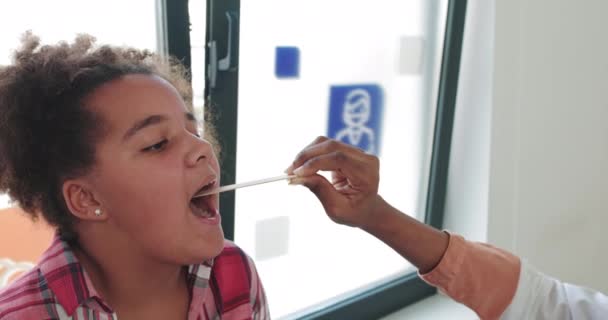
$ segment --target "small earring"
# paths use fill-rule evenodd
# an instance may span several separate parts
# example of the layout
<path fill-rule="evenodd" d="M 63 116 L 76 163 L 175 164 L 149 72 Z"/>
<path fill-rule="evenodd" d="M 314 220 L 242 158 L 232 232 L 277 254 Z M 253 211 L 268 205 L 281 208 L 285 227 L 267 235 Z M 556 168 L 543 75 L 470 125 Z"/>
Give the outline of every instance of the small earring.
<path fill-rule="evenodd" d="M 101 216 L 102 213 L 100 208 L 96 208 L 94 212 L 96 216 Z"/>

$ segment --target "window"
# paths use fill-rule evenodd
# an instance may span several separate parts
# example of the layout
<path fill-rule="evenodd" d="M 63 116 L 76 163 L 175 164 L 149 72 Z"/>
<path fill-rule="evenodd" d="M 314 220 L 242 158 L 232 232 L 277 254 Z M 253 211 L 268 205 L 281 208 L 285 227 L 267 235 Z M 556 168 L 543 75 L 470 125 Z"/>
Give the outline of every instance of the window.
<path fill-rule="evenodd" d="M 236 174 L 237 181 L 246 181 L 280 174 L 301 148 L 320 134 L 356 144 L 381 158 L 380 193 L 386 200 L 404 212 L 415 214 L 424 212 L 433 120 L 441 47 L 434 43 L 443 36 L 443 30 L 429 25 L 446 23 L 443 5 L 432 8 L 425 6 L 426 1 L 277 1 L 241 1 L 241 7 Z M 254 257 L 266 289 L 273 316 L 277 318 L 329 302 L 412 270 L 409 264 L 386 245 L 359 230 L 330 223 L 317 199 L 304 188 L 292 189 L 281 182 L 236 191 L 235 216 L 235 241 Z M 283 57 L 281 51 L 291 47 L 300 56 L 291 58 L 300 67 L 290 75 L 279 75 Z"/>
<path fill-rule="evenodd" d="M 399 209 L 437 227 L 441 226 L 445 182 L 466 1 L 323 1 L 153 0 L 88 2 L 61 0 L 52 2 L 31 1 L 11 2 L 11 19 L 1 20 L 0 65 L 8 62 L 5 53 L 16 45 L 22 32 L 30 28 L 46 42 L 73 38 L 75 29 L 96 35 L 101 43 L 125 44 L 174 54 L 191 68 L 195 107 L 200 115 L 205 98 L 209 100 L 222 145 L 222 183 L 226 184 L 279 175 L 300 149 L 318 135 L 329 135 L 355 144 L 381 157 L 381 195 Z M 336 225 L 328 220 L 315 197 L 303 188 L 286 187 L 282 182 L 221 194 L 221 206 L 225 233 L 254 258 L 266 289 L 273 318 L 375 319 L 435 291 L 417 278 L 410 265 L 390 249 L 362 231 Z"/>
<path fill-rule="evenodd" d="M 375 147 L 368 150 L 381 158 L 381 194 L 395 206 L 437 227 L 441 227 L 446 175 L 466 1 L 353 2 L 349 1 L 287 1 L 271 0 L 247 2 L 235 0 L 214 1 L 190 0 L 190 11 L 193 81 L 195 95 L 203 92 L 210 102 L 214 120 L 219 131 L 224 153 L 221 181 L 226 184 L 279 175 L 300 149 L 318 135 L 357 137 L 357 129 L 374 138 Z M 294 189 L 281 182 L 221 194 L 221 205 L 225 234 L 255 258 L 266 289 L 273 318 L 334 318 L 367 319 L 375 318 L 435 292 L 420 281 L 407 263 L 391 250 L 363 232 L 330 223 L 314 196 L 302 188 Z M 345 108 L 361 109 L 350 98 L 368 102 L 367 121 L 348 126 L 343 112 Z M 205 53 L 201 51 L 203 14 L 206 20 Z M 207 79 L 204 88 L 199 78 Z M 205 74 L 200 66 L 205 60 Z"/>

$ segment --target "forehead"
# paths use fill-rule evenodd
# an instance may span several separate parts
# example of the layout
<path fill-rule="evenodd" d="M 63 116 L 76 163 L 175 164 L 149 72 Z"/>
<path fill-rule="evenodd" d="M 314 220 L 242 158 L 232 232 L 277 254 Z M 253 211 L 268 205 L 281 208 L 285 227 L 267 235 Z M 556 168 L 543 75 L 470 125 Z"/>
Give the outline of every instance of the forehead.
<path fill-rule="evenodd" d="M 124 76 L 104 84 L 95 90 L 85 100 L 85 104 L 89 107 L 105 121 L 111 132 L 118 130 L 126 130 L 133 122 L 154 114 L 162 114 L 170 117 L 177 116 L 182 120 L 186 107 L 181 97 L 177 91 L 169 82 L 155 75 L 146 75 L 135 74 Z"/>

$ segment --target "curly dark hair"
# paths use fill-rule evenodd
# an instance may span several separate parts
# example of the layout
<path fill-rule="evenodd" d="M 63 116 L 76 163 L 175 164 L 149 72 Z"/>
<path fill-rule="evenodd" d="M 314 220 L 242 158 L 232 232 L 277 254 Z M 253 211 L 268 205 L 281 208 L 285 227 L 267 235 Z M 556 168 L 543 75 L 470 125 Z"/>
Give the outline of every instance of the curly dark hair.
<path fill-rule="evenodd" d="M 27 31 L 23 36 L 21 48 L 15 51 L 11 65 L 0 67 L 0 192 L 5 193 L 35 220 L 40 216 L 56 228 L 65 239 L 76 239 L 73 227 L 74 219 L 68 210 L 61 191 L 63 181 L 86 174 L 94 164 L 96 143 L 102 136 L 104 130 L 102 119 L 83 104 L 87 96 L 103 84 L 129 74 L 146 74 L 160 76 L 172 84 L 182 96 L 187 106 L 192 112 L 192 91 L 186 68 L 175 59 L 163 57 L 148 51 L 107 45 L 97 46 L 93 37 L 88 35 L 78 35 L 73 43 L 61 42 L 55 45 L 41 45 L 39 38 Z M 211 126 L 205 125 L 205 136 L 217 148 L 217 142 Z"/>

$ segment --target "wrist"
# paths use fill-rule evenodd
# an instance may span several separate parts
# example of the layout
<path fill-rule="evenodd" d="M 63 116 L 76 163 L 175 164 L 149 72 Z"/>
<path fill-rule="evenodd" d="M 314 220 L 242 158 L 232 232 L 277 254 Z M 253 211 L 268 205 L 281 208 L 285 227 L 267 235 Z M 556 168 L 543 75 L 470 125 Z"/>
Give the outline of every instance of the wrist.
<path fill-rule="evenodd" d="M 377 202 L 368 222 L 360 228 L 388 245 L 409 261 L 422 272 L 426 272 L 434 267 L 438 264 L 445 252 L 449 241 L 449 236 L 445 233 L 423 223 L 393 207 L 378 196 Z"/>
<path fill-rule="evenodd" d="M 358 227 L 363 230 L 373 235 L 381 234 L 387 232 L 390 226 L 394 225 L 394 217 L 401 212 L 396 212 L 397 210 L 388 203 L 378 194 L 375 199 L 375 202 L 369 215 L 367 215 L 367 220 Z"/>

